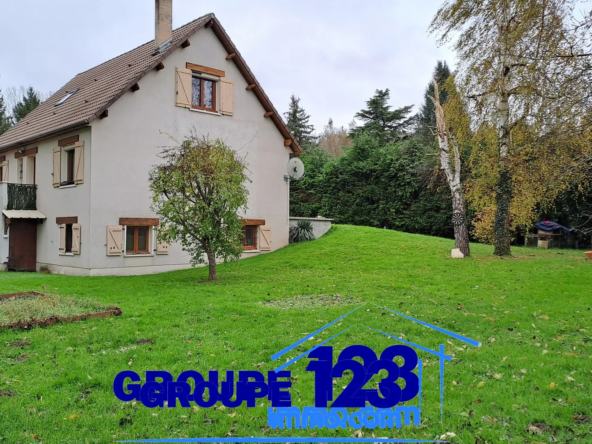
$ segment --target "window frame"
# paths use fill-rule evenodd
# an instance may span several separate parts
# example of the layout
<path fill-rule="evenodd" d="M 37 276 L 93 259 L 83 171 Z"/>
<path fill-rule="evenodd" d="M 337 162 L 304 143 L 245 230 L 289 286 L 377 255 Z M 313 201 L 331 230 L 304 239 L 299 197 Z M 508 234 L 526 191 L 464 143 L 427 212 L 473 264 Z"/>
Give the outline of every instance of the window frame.
<path fill-rule="evenodd" d="M 243 239 L 242 246 L 243 250 L 248 251 L 257 251 L 259 248 L 258 242 L 259 240 L 258 231 L 259 225 L 243 225 Z M 253 230 L 253 245 L 247 245 L 246 240 L 247 242 L 247 230 Z"/>
<path fill-rule="evenodd" d="M 191 102 L 191 109 L 193 109 L 215 113 L 217 113 L 217 89 L 219 81 L 214 79 L 201 76 L 200 75 L 192 74 Z M 204 81 L 208 81 L 212 83 L 212 108 L 209 108 L 204 105 Z M 200 79 L 200 101 L 201 105 L 193 105 L 193 79 Z"/>
<path fill-rule="evenodd" d="M 125 225 L 125 231 L 123 251 L 125 256 L 151 256 L 152 254 L 150 249 L 152 241 L 152 232 L 153 234 L 152 226 L 144 225 Z M 146 250 L 138 250 L 138 229 L 146 229 Z M 133 250 L 128 250 L 128 230 L 134 229 L 134 241 Z"/>

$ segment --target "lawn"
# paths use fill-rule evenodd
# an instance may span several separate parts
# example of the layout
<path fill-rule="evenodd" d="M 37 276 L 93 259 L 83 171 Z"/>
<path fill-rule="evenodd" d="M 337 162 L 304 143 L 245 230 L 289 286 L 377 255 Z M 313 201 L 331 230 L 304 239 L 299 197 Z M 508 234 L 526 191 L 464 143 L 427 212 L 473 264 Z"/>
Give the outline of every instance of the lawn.
<path fill-rule="evenodd" d="M 448 440 L 459 443 L 592 442 L 592 337 L 592 261 L 585 261 L 582 252 L 515 248 L 513 259 L 493 259 L 490 246 L 472 245 L 472 258 L 454 261 L 448 257 L 454 241 L 372 228 L 337 226 L 318 241 L 289 246 L 277 252 L 218 267 L 219 282 L 206 282 L 207 269 L 203 268 L 150 276 L 89 278 L 41 274 L 0 273 L 0 294 L 35 290 L 122 308 L 123 315 L 23 331 L 0 331 L 0 443 L 104 443 L 127 439 L 246 436 L 353 437 L 354 429 L 271 431 L 266 427 L 268 402 L 251 409 L 149 408 L 116 400 L 112 388 L 113 378 L 121 370 L 166 370 L 175 375 L 185 370 L 272 370 L 278 365 L 270 356 L 363 303 L 368 304 L 322 334 L 280 359 L 280 363 L 350 325 L 357 324 L 331 343 L 338 351 L 351 344 L 365 344 L 379 351 L 396 342 L 365 328 L 364 324 L 434 349 L 443 343 L 447 353 L 455 358 L 445 365 L 444 420 L 440 423 L 438 363 L 431 355 L 418 351 L 424 362 L 423 412 L 421 426 L 390 430 L 362 430 L 363 436 L 433 439 L 449 431 L 457 435 Z M 295 380 L 291 391 L 294 406 L 314 406 L 313 374 L 305 372 L 306 358 L 289 367 Z M 375 303 L 480 341 L 483 346 L 476 348 L 378 308 Z M 347 383 L 339 381 L 337 392 Z"/>

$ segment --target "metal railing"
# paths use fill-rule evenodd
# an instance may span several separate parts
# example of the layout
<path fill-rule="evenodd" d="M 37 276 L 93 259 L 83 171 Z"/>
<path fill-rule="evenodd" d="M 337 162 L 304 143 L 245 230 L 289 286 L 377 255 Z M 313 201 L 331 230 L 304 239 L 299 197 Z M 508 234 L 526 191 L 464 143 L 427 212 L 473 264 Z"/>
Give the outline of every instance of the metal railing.
<path fill-rule="evenodd" d="M 37 185 L 25 184 L 18 184 L 8 183 L 7 194 L 7 210 L 36 210 L 36 197 Z"/>

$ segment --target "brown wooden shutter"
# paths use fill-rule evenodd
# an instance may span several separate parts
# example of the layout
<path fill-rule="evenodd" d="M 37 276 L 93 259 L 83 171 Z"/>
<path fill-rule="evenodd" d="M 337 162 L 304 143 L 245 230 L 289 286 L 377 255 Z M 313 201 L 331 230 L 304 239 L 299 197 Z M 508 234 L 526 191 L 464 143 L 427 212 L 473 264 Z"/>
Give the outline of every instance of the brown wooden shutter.
<path fill-rule="evenodd" d="M 74 182 L 77 184 L 82 184 L 84 180 L 84 142 L 78 142 L 75 144 L 74 163 L 75 167 L 74 176 Z"/>
<path fill-rule="evenodd" d="M 123 227 L 120 225 L 114 225 L 110 226 L 107 226 L 107 256 L 117 256 L 122 254 L 123 231 Z"/>
<path fill-rule="evenodd" d="M 61 147 L 57 147 L 59 148 L 54 148 L 53 153 L 53 187 L 60 187 L 61 177 Z"/>
<path fill-rule="evenodd" d="M 74 254 L 80 254 L 81 233 L 81 229 L 80 224 L 76 223 L 72 225 L 72 248 L 71 252 Z"/>
<path fill-rule="evenodd" d="M 260 251 L 270 251 L 271 249 L 271 227 L 269 226 L 261 226 L 260 228 L 261 232 L 260 243 Z"/>
<path fill-rule="evenodd" d="M 4 161 L 5 162 L 0 163 L 0 166 L 2 166 L 2 177 L 0 177 L 0 181 L 4 182 L 8 182 L 9 178 L 9 164 L 8 160 Z"/>
<path fill-rule="evenodd" d="M 192 98 L 191 91 L 192 93 L 192 71 L 186 68 L 182 68 L 176 67 L 176 106 L 191 108 Z"/>
<path fill-rule="evenodd" d="M 223 77 L 220 81 L 221 90 L 220 111 L 221 114 L 233 116 L 234 100 L 234 87 L 233 80 Z"/>
<path fill-rule="evenodd" d="M 66 224 L 60 224 L 59 227 L 59 252 L 60 254 L 64 254 L 66 249 Z"/>

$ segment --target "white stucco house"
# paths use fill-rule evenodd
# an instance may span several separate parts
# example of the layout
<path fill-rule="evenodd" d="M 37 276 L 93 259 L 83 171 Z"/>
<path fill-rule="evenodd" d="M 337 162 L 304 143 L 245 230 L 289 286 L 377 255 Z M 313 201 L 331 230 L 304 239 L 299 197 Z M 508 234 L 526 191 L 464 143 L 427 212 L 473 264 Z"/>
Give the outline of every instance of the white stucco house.
<path fill-rule="evenodd" d="M 169 136 L 180 138 L 194 130 L 211 138 L 220 138 L 246 156 L 250 176 L 248 209 L 244 217 L 244 256 L 275 250 L 289 244 L 289 183 L 284 177 L 287 161 L 301 151 L 259 83 L 215 16 L 209 14 L 172 31 L 171 0 L 156 0 L 156 39 L 77 75 L 51 97 L 0 137 L 0 209 L 2 213 L 2 234 L 0 238 L 0 262 L 9 269 L 31 271 L 46 267 L 52 272 L 79 275 L 120 275 L 154 273 L 190 267 L 189 257 L 178 244 L 162 245 L 156 243 L 157 216 L 151 212 L 148 172 L 159 161 L 158 152 L 173 144 Z"/>

